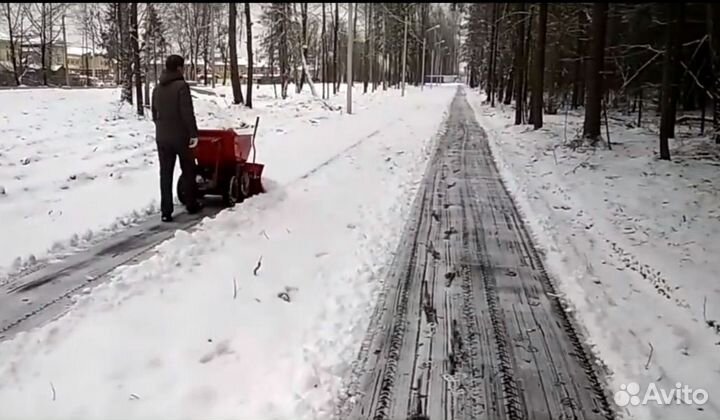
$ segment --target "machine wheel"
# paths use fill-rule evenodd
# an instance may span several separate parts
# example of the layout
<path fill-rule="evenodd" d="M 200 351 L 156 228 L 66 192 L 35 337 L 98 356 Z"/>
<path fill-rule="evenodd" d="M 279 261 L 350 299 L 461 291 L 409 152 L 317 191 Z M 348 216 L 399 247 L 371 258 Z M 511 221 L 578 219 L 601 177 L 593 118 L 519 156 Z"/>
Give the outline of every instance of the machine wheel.
<path fill-rule="evenodd" d="M 242 202 L 246 198 L 250 197 L 252 194 L 251 184 L 251 180 L 249 174 L 245 171 L 239 170 L 239 201 Z"/>
<path fill-rule="evenodd" d="M 178 180 L 177 185 L 177 195 L 179 200 L 181 204 L 186 205 L 187 205 L 187 187 L 185 177 L 184 175 L 181 175 Z"/>
<path fill-rule="evenodd" d="M 225 191 L 223 194 L 223 200 L 226 206 L 232 207 L 238 202 L 239 196 L 239 182 L 237 176 L 232 176 L 228 182 L 226 186 Z"/>

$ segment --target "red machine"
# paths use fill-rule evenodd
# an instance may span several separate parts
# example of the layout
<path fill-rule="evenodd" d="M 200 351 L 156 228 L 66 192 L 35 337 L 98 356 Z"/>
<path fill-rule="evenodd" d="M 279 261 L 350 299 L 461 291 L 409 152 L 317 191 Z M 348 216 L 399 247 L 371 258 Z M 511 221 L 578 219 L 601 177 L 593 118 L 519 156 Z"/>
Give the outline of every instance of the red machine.
<path fill-rule="evenodd" d="M 199 130 L 198 143 L 193 150 L 196 166 L 196 180 L 199 196 L 212 195 L 221 195 L 225 204 L 230 207 L 250 196 L 264 192 L 261 181 L 261 177 L 264 165 L 255 162 L 255 139 L 259 121 L 259 116 L 256 120 L 253 134 L 238 134 L 233 129 L 221 130 Z M 186 181 L 181 174 L 177 187 L 177 194 L 181 203 L 186 204 Z M 252 162 L 248 161 L 252 149 Z"/>

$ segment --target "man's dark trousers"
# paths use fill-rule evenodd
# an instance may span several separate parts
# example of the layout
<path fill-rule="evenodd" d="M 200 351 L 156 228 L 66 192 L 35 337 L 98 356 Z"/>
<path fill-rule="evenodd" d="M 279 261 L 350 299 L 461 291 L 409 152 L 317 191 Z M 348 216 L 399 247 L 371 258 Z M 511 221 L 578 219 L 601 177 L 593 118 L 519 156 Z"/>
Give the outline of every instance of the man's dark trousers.
<path fill-rule="evenodd" d="M 173 177 L 176 160 L 178 158 L 185 183 L 185 193 L 187 198 L 186 202 L 190 210 L 197 202 L 197 187 L 195 179 L 195 164 L 192 150 L 186 145 L 180 145 L 176 143 L 163 143 L 157 142 L 158 155 L 159 155 L 161 199 L 161 211 L 163 215 L 168 216 L 172 215 L 173 211 Z"/>

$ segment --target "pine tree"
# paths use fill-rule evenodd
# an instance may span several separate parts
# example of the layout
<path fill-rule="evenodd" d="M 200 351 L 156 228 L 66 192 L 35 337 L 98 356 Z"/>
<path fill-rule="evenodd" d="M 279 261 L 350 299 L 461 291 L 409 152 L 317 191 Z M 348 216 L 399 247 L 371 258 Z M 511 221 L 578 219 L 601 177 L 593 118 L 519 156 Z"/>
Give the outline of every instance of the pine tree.
<path fill-rule="evenodd" d="M 662 80 L 660 133 L 659 138 L 660 159 L 670 160 L 669 138 L 674 138 L 675 116 L 678 93 L 682 29 L 684 21 L 685 6 L 683 2 L 674 2 L 666 4 L 666 18 L 670 22 L 666 28 L 666 47 L 664 58 Z"/>
<path fill-rule="evenodd" d="M 591 52 L 587 69 L 586 79 L 587 81 L 587 95 L 583 133 L 583 136 L 594 141 L 600 137 L 601 133 L 601 108 L 603 92 L 603 86 L 602 73 L 604 65 L 605 49 L 605 43 L 607 24 L 607 13 L 608 7 L 607 3 L 593 3 L 591 34 Z"/>
<path fill-rule="evenodd" d="M 538 36 L 536 43 L 534 63 L 532 79 L 533 81 L 531 101 L 532 99 L 531 108 L 530 121 L 536 130 L 543 126 L 543 106 L 544 84 L 546 35 L 548 8 L 548 3 L 540 3 L 538 31 Z"/>

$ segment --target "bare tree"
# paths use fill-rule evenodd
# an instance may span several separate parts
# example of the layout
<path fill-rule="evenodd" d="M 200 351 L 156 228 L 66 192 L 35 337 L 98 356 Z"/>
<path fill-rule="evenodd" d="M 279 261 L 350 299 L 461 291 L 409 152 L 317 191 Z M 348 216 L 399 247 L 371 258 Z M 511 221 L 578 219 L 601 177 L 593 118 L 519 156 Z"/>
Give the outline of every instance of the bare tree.
<path fill-rule="evenodd" d="M 338 54 L 338 42 L 339 20 L 339 4 L 335 2 L 335 11 L 333 23 L 333 63 L 332 67 L 333 75 L 333 94 L 336 94 L 338 89 L 339 83 L 339 73 L 337 56 Z"/>
<path fill-rule="evenodd" d="M 248 62 L 246 100 L 245 104 L 248 108 L 252 108 L 252 98 L 253 76 L 253 70 L 254 62 L 253 64 L 252 31 L 252 23 L 250 7 L 250 3 L 246 2 L 245 5 L 246 29 L 247 33 L 246 40 L 247 38 L 247 64 Z"/>
<path fill-rule="evenodd" d="M 370 53 L 369 49 L 370 43 L 370 29 L 371 13 L 372 3 L 365 3 L 365 31 L 364 54 L 365 58 L 364 62 L 363 83 L 363 93 L 367 93 L 368 89 L 369 81 L 369 69 L 371 61 L 370 60 Z"/>
<path fill-rule="evenodd" d="M 328 77 L 327 68 L 327 59 L 328 61 L 327 52 L 326 29 L 326 3 L 322 2 L 322 28 L 321 37 L 322 59 L 322 97 L 323 99 L 327 98 L 327 81 Z"/>
<path fill-rule="evenodd" d="M 237 11 L 235 3 L 229 3 L 229 41 L 230 57 L 231 81 L 233 93 L 233 104 L 243 104 L 243 98 L 242 94 L 238 68 L 237 45 L 236 39 L 237 37 Z"/>
<path fill-rule="evenodd" d="M 60 37 L 62 32 L 60 22 L 67 8 L 67 3 L 28 3 L 24 10 L 30 24 L 30 28 L 29 35 L 40 41 L 33 46 L 39 51 L 43 85 L 48 85 L 48 70 L 52 71 L 53 59 L 53 45 Z"/>
<path fill-rule="evenodd" d="M 118 11 L 118 26 L 120 29 L 120 45 L 121 67 L 122 75 L 121 79 L 122 83 L 121 96 L 121 100 L 131 104 L 133 103 L 132 85 L 133 75 L 133 69 L 131 40 L 130 31 L 131 9 L 129 3 L 120 3 Z"/>
<path fill-rule="evenodd" d="M 16 48 L 17 41 L 16 34 L 18 34 L 21 40 L 24 35 L 20 30 L 24 16 L 23 10 L 24 4 L 12 3 L 5 3 L 3 10 L 7 24 L 9 39 L 10 60 L 11 60 L 15 82 L 18 87 L 21 83 L 20 74 L 21 57 L 20 59 L 19 55 L 20 50 Z"/>
<path fill-rule="evenodd" d="M 138 116 L 144 116 L 144 106 L 142 86 L 140 51 L 139 47 L 138 14 L 138 3 L 132 2 L 130 9 L 130 37 L 133 62 L 133 74 L 135 82 L 136 104 L 137 112 Z"/>
<path fill-rule="evenodd" d="M 300 7 L 301 29 L 301 44 L 298 46 L 301 50 L 302 57 L 302 62 L 306 63 L 307 59 L 308 47 L 308 3 L 300 3 Z M 298 92 L 302 91 L 303 86 L 306 80 L 307 72 L 303 70 L 298 88 Z"/>

